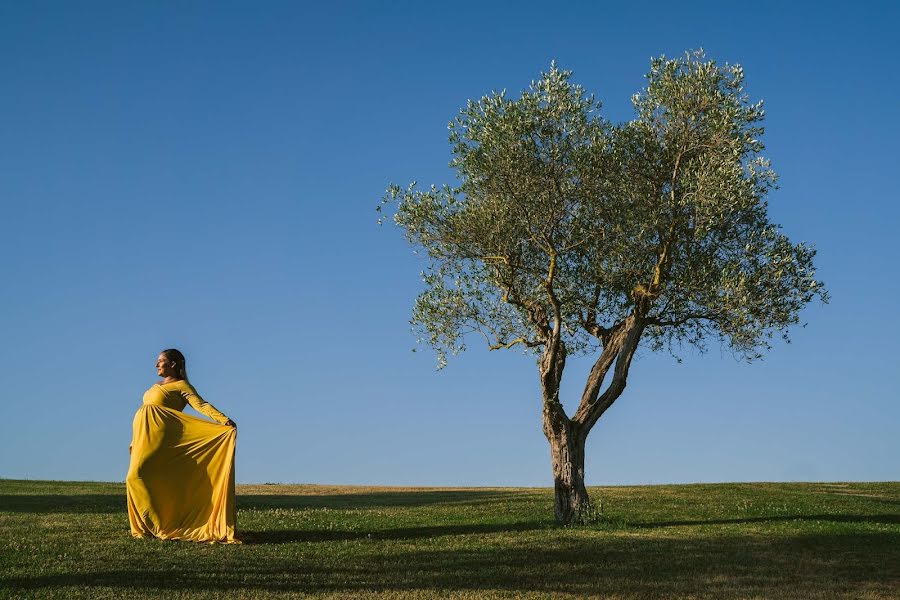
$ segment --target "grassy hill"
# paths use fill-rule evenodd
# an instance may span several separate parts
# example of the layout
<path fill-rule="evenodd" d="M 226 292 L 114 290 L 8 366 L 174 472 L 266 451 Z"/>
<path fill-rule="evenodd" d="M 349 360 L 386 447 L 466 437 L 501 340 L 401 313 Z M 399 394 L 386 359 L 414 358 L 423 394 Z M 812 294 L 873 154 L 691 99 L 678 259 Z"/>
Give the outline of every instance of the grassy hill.
<path fill-rule="evenodd" d="M 234 546 L 136 540 L 129 535 L 123 484 L 0 480 L 0 597 L 69 598 L 207 598 L 211 597 L 450 598 L 741 598 L 852 599 L 900 598 L 900 483 L 732 484 L 591 488 L 592 497 L 603 501 L 603 516 L 586 526 L 560 528 L 552 522 L 552 493 L 546 489 L 485 489 L 334 487 L 306 485 L 238 485 L 238 528 L 246 543 Z"/>

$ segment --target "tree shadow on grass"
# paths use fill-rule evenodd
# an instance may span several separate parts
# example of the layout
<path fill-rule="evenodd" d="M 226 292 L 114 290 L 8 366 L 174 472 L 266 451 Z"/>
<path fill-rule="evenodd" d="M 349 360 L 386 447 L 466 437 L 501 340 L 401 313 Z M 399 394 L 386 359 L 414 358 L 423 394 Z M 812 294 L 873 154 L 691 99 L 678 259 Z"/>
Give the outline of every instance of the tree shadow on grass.
<path fill-rule="evenodd" d="M 124 494 L 22 494 L 0 495 L 0 512 L 31 513 L 87 513 L 106 514 L 126 511 L 126 498 Z"/>
<path fill-rule="evenodd" d="M 468 506 L 483 505 L 505 500 L 520 503 L 539 497 L 522 491 L 474 490 L 453 491 L 426 490 L 405 492 L 379 491 L 368 493 L 308 495 L 298 494 L 245 495 L 236 495 L 237 510 L 256 510 L 285 509 L 303 510 L 308 509 L 356 510 L 434 506 L 439 505 Z M 0 494 L 0 512 L 35 513 L 107 513 L 124 512 L 126 508 L 125 493 L 119 494 Z"/>
<path fill-rule="evenodd" d="M 652 529 L 683 526 L 702 526 L 782 522 L 801 521 L 820 521 L 840 523 L 900 524 L 900 514 L 856 515 L 828 514 L 819 514 L 817 515 L 787 515 L 763 517 L 754 517 L 727 519 L 706 519 L 641 522 L 628 523 L 627 527 L 641 529 Z"/>
<path fill-rule="evenodd" d="M 468 524 L 401 528 L 357 531 L 327 530 L 240 530 L 238 537 L 246 544 L 275 544 L 308 543 L 361 540 L 410 540 L 463 535 L 485 535 L 503 533 L 512 533 L 555 528 L 548 522 L 532 522 L 485 524 Z"/>
<path fill-rule="evenodd" d="M 348 509 L 352 510 L 434 506 L 438 505 L 471 506 L 507 500 L 520 503 L 537 498 L 551 498 L 546 492 L 533 492 L 471 489 L 447 491 L 442 490 L 390 491 L 375 491 L 363 493 L 339 494 L 274 494 L 268 495 L 252 494 L 242 494 L 237 496 L 237 509 L 254 509 L 261 510 L 277 508 L 302 509 L 326 508 L 335 510 Z"/>
<path fill-rule="evenodd" d="M 834 598 L 895 597 L 900 588 L 900 534 L 801 535 L 795 536 L 714 536 L 706 538 L 669 538 L 598 535 L 572 537 L 560 534 L 526 539 L 519 543 L 509 539 L 449 549 L 399 547 L 377 543 L 360 547 L 355 552 L 342 552 L 338 562 L 332 552 L 305 552 L 301 556 L 257 551 L 251 546 L 236 546 L 205 560 L 203 556 L 165 566 L 122 568 L 121 563 L 102 570 L 0 579 L 0 587 L 39 595 L 59 594 L 62 587 L 130 596 L 138 595 L 195 594 L 199 597 L 225 593 L 336 593 L 351 597 L 367 592 L 419 591 L 427 595 L 467 592 L 476 596 L 496 592 L 517 595 L 529 593 L 545 597 L 563 594 L 641 598 L 695 597 L 731 599 L 753 597 L 801 599 L 812 596 Z"/>

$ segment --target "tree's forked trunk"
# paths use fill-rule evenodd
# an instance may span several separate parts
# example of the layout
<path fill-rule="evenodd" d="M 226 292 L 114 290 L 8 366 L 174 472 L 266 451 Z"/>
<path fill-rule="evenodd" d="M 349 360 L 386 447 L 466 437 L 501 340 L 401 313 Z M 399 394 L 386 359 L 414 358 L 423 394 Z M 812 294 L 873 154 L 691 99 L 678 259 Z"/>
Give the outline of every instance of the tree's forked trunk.
<path fill-rule="evenodd" d="M 578 409 L 572 419 L 568 417 L 559 401 L 559 391 L 566 355 L 564 346 L 558 346 L 556 352 L 546 351 L 539 364 L 543 396 L 543 429 L 550 446 L 554 479 L 556 521 L 565 525 L 583 522 L 593 508 L 585 486 L 585 444 L 588 433 L 602 414 L 619 396 L 625 387 L 629 367 L 645 324 L 632 316 L 612 331 L 591 373 Z M 607 372 L 614 367 L 613 381 L 601 395 L 599 391 Z"/>
<path fill-rule="evenodd" d="M 561 423 L 545 414 L 544 429 L 550 446 L 554 479 L 555 509 L 555 516 L 558 523 L 566 525 L 581 522 L 586 513 L 590 511 L 591 503 L 584 481 L 585 438 L 577 433 L 575 423 Z"/>

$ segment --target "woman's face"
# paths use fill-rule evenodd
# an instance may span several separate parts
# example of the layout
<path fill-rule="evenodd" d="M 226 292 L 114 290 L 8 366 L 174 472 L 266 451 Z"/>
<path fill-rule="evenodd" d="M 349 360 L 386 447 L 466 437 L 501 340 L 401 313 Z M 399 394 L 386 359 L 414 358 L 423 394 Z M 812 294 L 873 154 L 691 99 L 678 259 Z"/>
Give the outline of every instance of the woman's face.
<path fill-rule="evenodd" d="M 175 376 L 175 372 L 174 363 L 166 358 L 165 354 L 159 354 L 156 365 L 158 375 L 164 378 L 166 377 Z"/>

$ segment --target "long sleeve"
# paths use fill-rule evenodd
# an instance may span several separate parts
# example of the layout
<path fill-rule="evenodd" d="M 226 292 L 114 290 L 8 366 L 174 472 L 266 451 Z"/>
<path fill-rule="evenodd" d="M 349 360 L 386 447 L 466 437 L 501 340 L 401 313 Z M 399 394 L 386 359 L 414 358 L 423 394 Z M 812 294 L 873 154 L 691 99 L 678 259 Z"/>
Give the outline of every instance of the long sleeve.
<path fill-rule="evenodd" d="M 202 414 L 216 421 L 221 424 L 224 424 L 230 419 L 218 410 L 214 406 L 203 399 L 190 384 L 187 384 L 184 390 L 179 390 L 185 401 L 191 405 L 196 410 Z"/>

